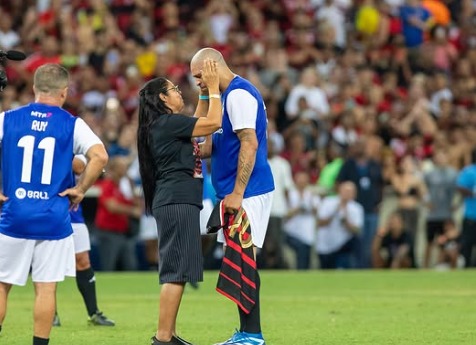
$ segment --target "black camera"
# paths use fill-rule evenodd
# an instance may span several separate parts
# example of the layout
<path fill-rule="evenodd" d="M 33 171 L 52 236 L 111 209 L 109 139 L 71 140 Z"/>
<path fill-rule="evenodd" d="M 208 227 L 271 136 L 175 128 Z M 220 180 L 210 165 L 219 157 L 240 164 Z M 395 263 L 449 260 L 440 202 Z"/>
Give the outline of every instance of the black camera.
<path fill-rule="evenodd" d="M 5 63 L 6 63 L 6 59 L 20 61 L 25 59 L 26 55 L 22 52 L 11 50 L 10 50 L 6 52 L 0 50 L 0 92 L 2 92 L 7 85 L 8 81 L 6 73 L 4 69 Z"/>

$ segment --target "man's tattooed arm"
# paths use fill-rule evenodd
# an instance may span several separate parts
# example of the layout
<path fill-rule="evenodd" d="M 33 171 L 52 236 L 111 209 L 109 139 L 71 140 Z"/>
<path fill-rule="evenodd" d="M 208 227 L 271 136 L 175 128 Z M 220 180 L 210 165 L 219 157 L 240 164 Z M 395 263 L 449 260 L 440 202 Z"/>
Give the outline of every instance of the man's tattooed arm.
<path fill-rule="evenodd" d="M 255 130 L 253 129 L 243 129 L 239 131 L 238 130 L 237 135 L 240 141 L 240 149 L 238 158 L 237 177 L 235 182 L 234 193 L 244 195 L 245 190 L 248 183 L 255 164 L 256 157 L 256 153 L 258 148 L 258 143 Z"/>

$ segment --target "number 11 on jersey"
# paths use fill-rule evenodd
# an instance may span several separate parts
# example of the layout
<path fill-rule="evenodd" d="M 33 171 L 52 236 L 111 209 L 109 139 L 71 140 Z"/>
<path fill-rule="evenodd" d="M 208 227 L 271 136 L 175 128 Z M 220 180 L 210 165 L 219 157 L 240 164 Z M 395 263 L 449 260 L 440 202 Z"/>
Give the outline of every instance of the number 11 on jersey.
<path fill-rule="evenodd" d="M 35 148 L 35 137 L 31 135 L 26 135 L 19 139 L 17 146 L 23 149 L 22 171 L 21 178 L 21 182 L 26 183 L 31 183 L 31 179 L 33 162 L 33 156 Z M 49 185 L 51 182 L 53 163 L 55 143 L 55 137 L 46 137 L 39 141 L 37 148 L 38 149 L 44 150 L 43 165 L 41 179 L 41 184 Z"/>

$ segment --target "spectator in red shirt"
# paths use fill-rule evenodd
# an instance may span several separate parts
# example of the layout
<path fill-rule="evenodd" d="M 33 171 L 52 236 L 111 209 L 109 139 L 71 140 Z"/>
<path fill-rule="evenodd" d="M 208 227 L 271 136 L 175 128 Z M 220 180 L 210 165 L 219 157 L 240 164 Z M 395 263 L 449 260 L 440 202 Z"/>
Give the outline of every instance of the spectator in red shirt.
<path fill-rule="evenodd" d="M 102 270 L 109 271 L 115 270 L 117 266 L 124 270 L 133 270 L 137 269 L 135 248 L 136 240 L 131 231 L 129 218 L 134 218 L 139 219 L 142 214 L 142 210 L 139 202 L 135 201 L 132 197 L 127 197 L 121 187 L 123 181 L 126 181 L 125 185 L 129 186 L 126 175 L 128 166 L 128 162 L 126 158 L 118 156 L 110 160 L 109 169 L 105 178 L 100 184 L 101 192 L 98 201 L 95 223 L 97 230 L 97 237 L 99 241 L 99 249 L 101 266 Z"/>
<path fill-rule="evenodd" d="M 59 46 L 58 39 L 53 36 L 46 36 L 41 42 L 40 50 L 37 52 L 29 56 L 27 60 L 25 60 L 25 69 L 32 74 L 40 66 L 47 63 L 55 63 L 59 64 L 61 61 L 59 53 Z"/>

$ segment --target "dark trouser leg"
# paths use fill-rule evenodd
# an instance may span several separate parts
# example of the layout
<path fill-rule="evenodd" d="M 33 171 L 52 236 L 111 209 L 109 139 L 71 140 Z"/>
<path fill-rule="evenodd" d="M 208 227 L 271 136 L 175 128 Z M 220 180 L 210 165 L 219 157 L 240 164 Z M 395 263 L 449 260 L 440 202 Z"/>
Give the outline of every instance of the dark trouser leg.
<path fill-rule="evenodd" d="M 369 268 L 372 266 L 371 253 L 371 248 L 373 239 L 374 239 L 378 223 L 378 214 L 374 213 L 366 213 L 364 220 L 364 226 L 361 233 L 359 240 L 359 268 Z"/>
<path fill-rule="evenodd" d="M 99 243 L 100 262 L 101 270 L 106 271 L 115 271 L 117 263 L 121 248 L 122 248 L 124 240 L 122 234 L 117 234 L 109 231 L 99 230 L 98 228 L 97 236 Z"/>
<path fill-rule="evenodd" d="M 328 254 L 319 254 L 320 266 L 320 268 L 326 270 L 331 269 L 335 269 L 336 267 L 336 260 L 335 253 L 332 253 Z"/>
<path fill-rule="evenodd" d="M 418 209 L 400 209 L 399 212 L 402 217 L 405 229 L 407 230 L 410 237 L 411 244 L 410 253 L 410 258 L 412 262 L 412 266 L 413 268 L 417 267 L 416 263 L 415 252 L 414 254 L 415 248 L 415 242 L 419 219 L 419 213 Z"/>
<path fill-rule="evenodd" d="M 282 218 L 280 217 L 271 216 L 269 220 L 268 226 L 262 252 L 263 260 L 262 260 L 264 268 L 284 268 L 284 263 L 282 247 L 283 247 L 283 239 Z"/>
<path fill-rule="evenodd" d="M 476 221 L 468 219 L 464 219 L 463 221 L 461 239 L 461 253 L 465 260 L 465 267 L 473 267 L 471 260 L 472 256 L 472 250 L 476 242 Z"/>
<path fill-rule="evenodd" d="M 335 259 L 336 263 L 335 264 L 337 269 L 350 269 L 351 267 L 351 254 L 349 253 L 338 253 L 335 255 Z"/>
<path fill-rule="evenodd" d="M 310 257 L 311 247 L 308 245 L 293 237 L 289 236 L 287 238 L 287 242 L 290 247 L 295 251 L 296 255 L 297 265 L 297 269 L 303 270 L 305 269 L 309 269 L 310 267 Z"/>
<path fill-rule="evenodd" d="M 138 269 L 136 249 L 137 241 L 135 237 L 128 237 L 124 236 L 123 246 L 120 255 L 119 259 L 120 263 L 122 269 L 126 271 L 133 271 Z"/>

